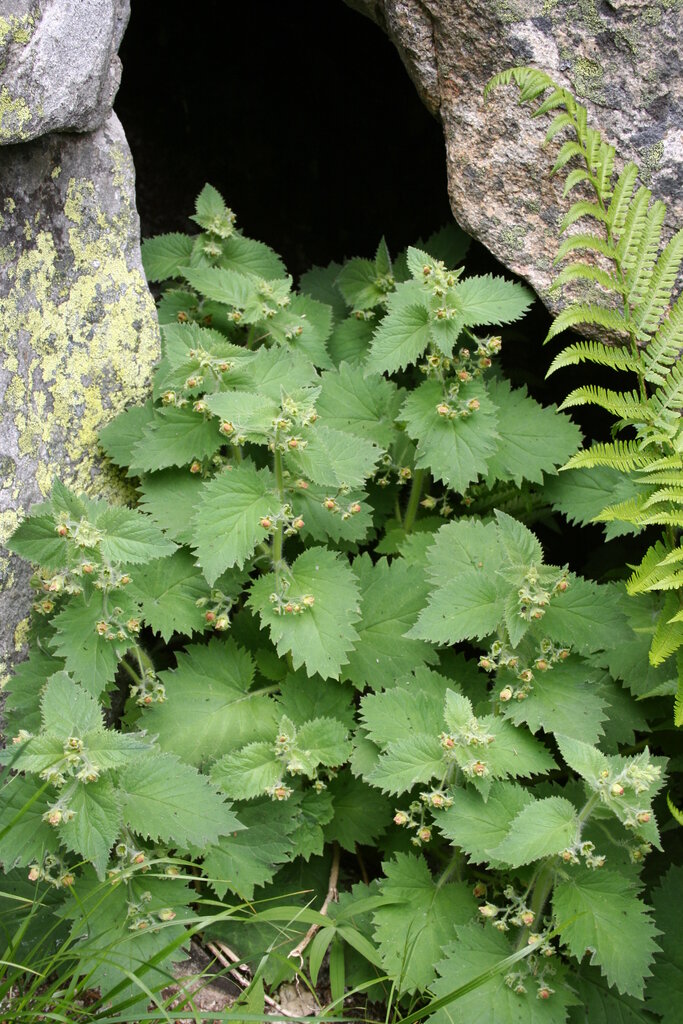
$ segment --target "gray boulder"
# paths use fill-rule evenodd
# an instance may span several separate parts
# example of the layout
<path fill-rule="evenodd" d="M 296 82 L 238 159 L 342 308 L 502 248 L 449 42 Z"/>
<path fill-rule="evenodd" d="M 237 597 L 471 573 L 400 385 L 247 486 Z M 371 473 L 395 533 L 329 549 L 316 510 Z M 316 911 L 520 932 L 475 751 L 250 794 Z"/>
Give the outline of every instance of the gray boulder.
<path fill-rule="evenodd" d="M 0 321 L 3 343 L 0 347 L 0 545 L 6 539 L 32 504 L 47 495 L 55 475 L 76 488 L 122 500 L 121 484 L 103 468 L 97 456 L 96 431 L 128 403 L 144 401 L 159 348 L 155 309 L 141 267 L 132 160 L 121 125 L 112 112 L 101 127 L 89 134 L 51 134 L 28 144 L 0 147 Z M 0 679 L 23 648 L 31 600 L 28 566 L 0 549 Z"/>
<path fill-rule="evenodd" d="M 53 131 L 90 131 L 102 123 L 110 111 L 120 79 L 121 67 L 117 52 L 129 16 L 129 0 L 4 0 L 1 6 L 0 23 L 0 144 L 26 141 Z"/>
<path fill-rule="evenodd" d="M 683 89 L 682 11 L 678 0 L 498 0 L 346 0 L 381 25 L 394 42 L 425 104 L 441 121 L 445 136 L 449 194 L 454 217 L 504 264 L 528 280 L 550 307 L 551 264 L 557 248 L 557 227 L 568 205 L 562 197 L 562 181 L 548 178 L 557 146 L 541 149 L 548 119 L 531 120 L 528 108 L 518 108 L 516 89 L 500 90 L 484 103 L 483 88 L 493 74 L 509 67 L 530 64 L 544 70 L 583 101 L 592 122 L 617 149 L 618 157 L 640 164 L 646 184 L 668 204 L 667 230 L 671 231 L 683 221 Z"/>

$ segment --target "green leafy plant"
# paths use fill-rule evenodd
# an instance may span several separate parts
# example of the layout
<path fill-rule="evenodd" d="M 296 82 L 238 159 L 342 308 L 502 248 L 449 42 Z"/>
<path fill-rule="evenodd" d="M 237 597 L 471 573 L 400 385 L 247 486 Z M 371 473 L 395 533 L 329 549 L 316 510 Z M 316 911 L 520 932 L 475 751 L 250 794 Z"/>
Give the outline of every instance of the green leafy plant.
<path fill-rule="evenodd" d="M 561 408 L 593 404 L 615 417 L 614 441 L 595 443 L 572 456 L 565 468 L 573 471 L 555 494 L 560 507 L 580 520 L 615 524 L 622 532 L 662 526 L 661 537 L 651 544 L 627 582 L 628 593 L 662 598 L 650 650 L 650 663 L 657 666 L 676 654 L 678 662 L 678 686 L 675 705 L 676 725 L 683 724 L 683 548 L 680 541 L 683 524 L 683 428 L 680 413 L 683 402 L 683 298 L 674 294 L 683 261 L 683 230 L 676 231 L 664 247 L 660 239 L 667 207 L 638 181 L 639 167 L 629 161 L 618 174 L 615 168 L 616 152 L 587 121 L 587 110 L 545 73 L 525 66 L 500 73 L 489 83 L 487 90 L 514 82 L 520 91 L 520 103 L 541 100 L 533 116 L 556 112 L 546 136 L 546 144 L 562 133 L 568 136 L 558 152 L 551 174 L 568 169 L 563 195 L 578 189 L 582 197 L 572 203 L 559 228 L 564 237 L 555 262 L 581 257 L 564 265 L 552 288 L 572 285 L 581 289 L 554 320 L 546 341 L 572 328 L 597 331 L 598 340 L 570 342 L 553 360 L 549 372 L 581 362 L 606 367 L 621 374 L 612 390 L 590 383 L 573 389 Z M 623 386 L 624 374 L 630 375 L 630 386 Z M 585 470 L 600 469 L 587 479 Z"/>
<path fill-rule="evenodd" d="M 667 666 L 648 666 L 647 597 L 632 601 L 623 583 L 590 581 L 549 560 L 530 524 L 553 521 L 548 492 L 559 468 L 577 455 L 582 436 L 569 417 L 510 385 L 496 364 L 507 330 L 532 303 L 528 290 L 503 278 L 465 274 L 468 239 L 453 227 L 392 258 L 382 241 L 373 260 L 358 259 L 303 275 L 298 291 L 269 247 L 245 237 L 217 191 L 207 185 L 196 202 L 197 235 L 165 235 L 144 244 L 143 257 L 149 281 L 169 282 L 158 303 L 164 350 L 149 403 L 119 415 L 101 434 L 102 449 L 136 489 L 133 509 L 76 495 L 59 481 L 14 533 L 10 549 L 36 563 L 32 648 L 10 685 L 0 843 L 8 899 L 30 883 L 68 933 L 76 995 L 86 984 L 135 1006 L 158 995 L 190 932 L 252 966 L 254 979 L 244 1012 L 261 1012 L 263 988 L 295 976 L 325 992 L 320 1011 L 366 1014 L 358 1000 L 385 1004 L 387 1019 L 563 1022 L 582 1005 L 609 1018 L 653 1020 L 641 1000 L 653 968 L 660 987 L 651 1009 L 663 1013 L 656 927 L 640 875 L 647 853 L 663 847 L 655 816 L 666 763 L 667 733 L 651 754 L 644 733 L 666 720 Z"/>

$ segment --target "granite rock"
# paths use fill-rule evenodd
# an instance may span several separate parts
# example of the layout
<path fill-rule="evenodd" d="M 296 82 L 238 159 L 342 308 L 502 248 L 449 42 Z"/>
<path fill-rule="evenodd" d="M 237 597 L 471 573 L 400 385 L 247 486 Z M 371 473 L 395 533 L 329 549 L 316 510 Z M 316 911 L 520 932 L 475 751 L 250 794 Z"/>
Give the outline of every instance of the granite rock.
<path fill-rule="evenodd" d="M 3 0 L 0 13 L 0 144 L 23 142 L 56 131 L 90 131 L 101 125 L 108 115 L 120 80 L 121 67 L 117 52 L 129 15 L 129 0 Z"/>
<path fill-rule="evenodd" d="M 633 160 L 641 167 L 643 181 L 669 206 L 665 230 L 672 231 L 683 221 L 683 21 L 681 0 L 500 0 L 346 0 L 381 25 L 394 42 L 426 105 L 442 122 L 445 139 L 449 194 L 453 212 L 460 225 L 483 243 L 504 264 L 527 280 L 553 310 L 555 301 L 548 294 L 559 222 L 567 208 L 560 179 L 548 178 L 557 147 L 541 148 L 548 119 L 531 120 L 529 107 L 518 108 L 515 88 L 500 89 L 484 103 L 483 88 L 493 74 L 509 67 L 528 64 L 540 68 L 573 92 L 587 106 L 590 120 L 616 148 L 620 161 Z"/>
<path fill-rule="evenodd" d="M 0 148 L 0 326 L 4 343 L 0 347 L 0 544 L 6 540 L 30 506 L 48 493 L 55 475 L 75 488 L 123 500 L 122 484 L 97 459 L 97 429 L 129 403 L 144 401 L 158 350 L 158 329 L 154 306 L 140 263 L 139 222 L 134 199 L 134 171 L 124 132 L 112 112 L 102 126 L 90 134 L 52 134 L 32 142 Z M 31 600 L 28 566 L 0 548 L 0 679 L 22 650 Z"/>

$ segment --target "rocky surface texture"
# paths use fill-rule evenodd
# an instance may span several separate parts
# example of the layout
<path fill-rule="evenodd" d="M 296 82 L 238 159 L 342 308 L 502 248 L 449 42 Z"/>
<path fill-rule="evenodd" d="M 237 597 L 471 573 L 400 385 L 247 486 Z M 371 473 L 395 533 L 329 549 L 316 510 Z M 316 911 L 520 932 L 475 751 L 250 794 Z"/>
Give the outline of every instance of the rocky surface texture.
<path fill-rule="evenodd" d="M 560 181 L 548 179 L 557 146 L 541 149 L 548 119 L 531 120 L 528 108 L 518 108 L 515 88 L 502 89 L 483 102 L 483 88 L 493 73 L 525 63 L 540 68 L 574 92 L 588 108 L 590 120 L 617 149 L 619 159 L 632 159 L 641 167 L 643 180 L 669 206 L 667 224 L 670 232 L 683 221 L 683 14 L 680 0 L 489 0 L 346 0 L 384 28 L 394 42 L 425 104 L 442 122 L 446 144 L 449 192 L 453 212 L 460 225 L 485 244 L 500 261 L 528 280 L 552 310 L 553 302 L 548 295 L 553 257 L 557 249 L 557 226 L 567 208 Z"/>
<path fill-rule="evenodd" d="M 5 0 L 0 8 L 0 142 L 5 144 L 29 140 L 52 131 L 89 131 L 101 124 L 110 111 L 120 80 L 121 67 L 117 52 L 128 18 L 130 0 Z"/>
<path fill-rule="evenodd" d="M 0 546 L 33 503 L 47 494 L 55 475 L 77 488 L 116 494 L 117 482 L 103 471 L 97 457 L 96 430 L 128 403 L 143 400 L 158 351 L 158 331 L 153 301 L 142 273 L 132 160 L 121 125 L 110 109 L 118 79 L 111 48 L 122 33 L 126 3 L 55 0 L 32 8 L 34 22 L 10 21 L 13 38 L 10 49 L 23 45 L 21 32 L 35 31 L 26 46 L 41 35 L 44 16 L 52 33 L 62 26 L 49 52 L 68 54 L 70 45 L 80 49 L 81 70 L 72 67 L 74 88 L 51 106 L 42 138 L 0 147 L 0 320 L 3 342 L 0 353 Z M 22 650 L 31 600 L 27 566 L 0 548 L 0 680 Z M 76 7 L 85 21 L 99 11 L 100 23 L 90 39 L 72 37 Z M 79 86 L 89 54 L 101 74 L 92 79 L 90 96 Z M 53 130 L 91 126 L 98 115 L 101 123 L 94 130 L 78 134 Z M 19 96 L 9 70 L 4 71 L 2 87 Z M 52 65 L 47 58 L 30 66 L 43 76 Z M 109 40 L 96 60 L 91 50 L 101 47 L 100 28 Z M 42 78 L 30 94 L 36 96 L 50 82 Z M 42 124 L 31 119 L 30 132 L 36 135 Z M 30 65 L 18 63 L 21 73 Z"/>

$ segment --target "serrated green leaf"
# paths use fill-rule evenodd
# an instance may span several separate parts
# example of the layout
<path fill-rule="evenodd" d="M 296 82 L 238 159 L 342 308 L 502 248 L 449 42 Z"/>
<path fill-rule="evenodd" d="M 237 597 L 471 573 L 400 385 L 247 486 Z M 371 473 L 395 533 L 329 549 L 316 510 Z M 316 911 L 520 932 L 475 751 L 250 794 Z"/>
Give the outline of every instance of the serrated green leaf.
<path fill-rule="evenodd" d="M 258 443 L 264 443 L 268 436 L 273 433 L 273 421 L 280 412 L 280 405 L 257 393 L 234 391 L 216 393 L 205 398 L 207 405 L 211 412 L 225 422 L 231 423 L 236 436 L 243 436 Z"/>
<path fill-rule="evenodd" d="M 503 593 L 497 580 L 487 575 L 480 569 L 468 569 L 430 595 L 427 605 L 420 614 L 416 624 L 407 634 L 409 638 L 419 638 L 436 643 L 451 644 L 465 639 L 482 638 L 494 632 L 502 619 L 504 611 Z"/>
<path fill-rule="evenodd" d="M 328 782 L 328 789 L 333 801 L 333 817 L 324 829 L 326 843 L 338 842 L 343 849 L 355 854 L 356 844 L 371 845 L 384 832 L 391 822 L 394 813 L 392 803 L 385 797 L 359 779 L 355 779 L 349 772 L 343 772 Z"/>
<path fill-rule="evenodd" d="M 373 332 L 376 326 L 373 320 L 359 319 L 354 316 L 341 321 L 335 328 L 327 344 L 328 350 L 335 365 L 340 365 L 343 361 L 354 367 L 362 365 L 370 349 Z"/>
<path fill-rule="evenodd" d="M 315 483 L 335 490 L 343 485 L 351 487 L 362 487 L 365 480 L 372 473 L 382 451 L 371 441 L 349 433 L 322 425 L 316 425 L 307 438 L 307 447 L 286 453 L 285 461 L 297 475 L 307 477 Z"/>
<path fill-rule="evenodd" d="M 43 729 L 54 735 L 66 739 L 71 736 L 81 737 L 90 732 L 104 729 L 102 710 L 98 702 L 88 690 L 74 682 L 67 673 L 62 671 L 51 676 L 47 681 L 41 694 L 40 703 Z"/>
<path fill-rule="evenodd" d="M 87 871 L 78 881 L 77 889 L 60 911 L 60 916 L 73 922 L 71 930 L 71 945 L 79 959 L 79 966 L 89 978 L 89 982 L 100 989 L 104 999 L 116 987 L 115 1001 L 129 1000 L 128 1006 L 137 1005 L 138 1013 L 144 1013 L 148 1000 L 147 992 L 140 985 L 158 991 L 167 984 L 172 964 L 185 956 L 180 944 L 186 932 L 185 923 L 163 922 L 159 912 L 172 910 L 182 922 L 193 918 L 189 905 L 193 893 L 182 880 L 150 877 L 151 873 L 133 876 L 125 885 L 103 887 L 93 872 Z M 149 915 L 149 921 L 159 926 L 133 930 L 129 927 L 136 918 L 131 916 L 131 904 L 144 908 L 139 916 Z"/>
<path fill-rule="evenodd" d="M 504 981 L 508 972 L 502 971 L 478 988 L 461 996 L 429 1019 L 435 1024 L 515 1024 L 564 1024 L 568 1006 L 576 1000 L 571 990 L 563 984 L 566 969 L 557 963 L 552 980 L 553 995 L 548 999 L 540 999 L 537 994 L 541 986 L 529 978 L 523 994 L 517 992 Z M 444 958 L 436 966 L 440 976 L 431 989 L 437 997 L 441 997 L 473 980 L 486 971 L 494 968 L 513 952 L 513 947 L 504 935 L 490 927 L 483 928 L 478 924 L 470 924 L 465 927 L 456 927 L 457 940 L 443 948 Z"/>
<path fill-rule="evenodd" d="M 200 572 L 195 566 L 195 560 L 187 550 L 179 549 L 168 557 L 156 559 L 145 566 L 144 570 L 134 576 L 130 585 L 130 593 L 140 603 L 144 621 L 168 643 L 174 632 L 188 634 L 206 628 L 203 608 L 197 606 L 197 602 L 210 597 L 210 590 Z"/>
<path fill-rule="evenodd" d="M 117 798 L 112 784 L 104 779 L 88 784 L 79 783 L 69 799 L 69 807 L 74 813 L 74 817 L 60 825 L 59 834 L 62 841 L 68 849 L 91 861 L 99 878 L 104 879 L 111 848 L 118 835 L 121 824 L 121 814 Z"/>
<path fill-rule="evenodd" d="M 36 779 L 19 775 L 11 778 L 0 790 L 0 834 L 0 858 L 4 871 L 16 867 L 24 867 L 34 861 L 42 863 L 45 853 L 56 853 L 59 845 L 57 831 L 41 819 L 48 807 L 48 793 L 39 794 L 43 785 Z"/>
<path fill-rule="evenodd" d="M 96 628 L 98 621 L 108 621 L 110 615 L 105 611 L 102 591 L 94 591 L 87 602 L 82 594 L 73 597 L 65 608 L 52 620 L 57 634 L 49 641 L 53 649 L 64 658 L 66 670 L 94 696 L 98 697 L 115 676 L 117 665 L 127 646 L 126 641 L 107 640 L 105 636 L 99 634 Z M 124 619 L 137 613 L 137 606 L 120 590 L 117 594 L 117 605 L 121 607 Z"/>
<path fill-rule="evenodd" d="M 8 683 L 4 714 L 6 722 L 5 732 L 9 738 L 22 728 L 30 732 L 37 732 L 40 728 L 40 698 L 42 689 L 47 679 L 64 668 L 64 661 L 53 656 L 39 648 L 35 647 L 30 651 L 28 658 L 16 666 L 12 678 Z"/>
<path fill-rule="evenodd" d="M 277 698 L 277 704 L 281 711 L 285 715 L 298 727 L 313 719 L 320 718 L 334 718 L 343 724 L 348 732 L 352 730 L 355 724 L 354 692 L 349 684 L 328 680 L 325 686 L 321 687 L 318 680 L 310 678 L 301 670 L 293 674 L 289 672 L 280 685 L 280 692 Z"/>
<path fill-rule="evenodd" d="M 360 258 L 354 258 L 346 262 L 342 268 L 335 283 L 350 308 L 362 310 L 371 309 L 384 301 L 387 292 L 379 285 L 380 272 L 372 261 Z"/>
<path fill-rule="evenodd" d="M 566 415 L 559 413 L 554 405 L 544 407 L 529 397 L 524 386 L 513 391 L 506 379 L 491 380 L 488 385 L 489 395 L 497 411 L 497 430 L 500 437 L 495 453 L 488 459 L 487 470 L 489 482 L 496 480 L 511 480 L 519 487 L 524 479 L 534 483 L 543 483 L 544 473 L 552 474 L 575 453 L 581 442 L 581 434 L 578 428 Z"/>
<path fill-rule="evenodd" d="M 493 782 L 486 802 L 474 789 L 455 788 L 450 792 L 454 804 L 435 818 L 435 823 L 441 833 L 456 846 L 466 851 L 471 862 L 488 863 L 491 867 L 500 868 L 504 864 L 490 852 L 505 840 L 515 816 L 533 801 L 533 797 L 522 786 L 509 782 Z"/>
<path fill-rule="evenodd" d="M 117 465 L 123 467 L 131 467 L 133 462 L 133 450 L 140 438 L 141 433 L 154 416 L 153 406 L 150 401 L 141 406 L 133 406 L 121 413 L 101 430 L 98 436 L 100 446 L 111 460 Z M 132 468 L 128 475 L 133 475 Z"/>
<path fill-rule="evenodd" d="M 163 281 L 169 278 L 180 276 L 180 268 L 188 264 L 192 255 L 193 240 L 190 236 L 179 233 L 171 233 L 144 240 L 141 247 L 141 252 L 144 271 L 148 281 L 153 282 Z"/>
<path fill-rule="evenodd" d="M 401 402 L 400 392 L 393 383 L 380 376 L 367 376 L 362 369 L 342 362 L 336 370 L 323 373 L 321 392 L 316 404 L 316 409 L 324 424 L 371 441 L 382 448 L 390 448 L 395 436 L 395 421 Z"/>
<path fill-rule="evenodd" d="M 47 568 L 59 569 L 68 565 L 68 541 L 66 537 L 62 537 L 57 534 L 58 523 L 53 514 L 35 511 L 24 519 L 6 542 L 6 546 L 9 551 L 19 555 L 29 561 Z M 46 505 L 40 505 L 44 509 Z"/>
<path fill-rule="evenodd" d="M 235 270 L 243 274 L 251 274 L 267 280 L 282 278 L 286 276 L 286 269 L 282 260 L 269 246 L 262 242 L 244 236 L 237 231 L 221 243 L 222 253 L 219 259 L 219 266 L 229 270 Z"/>
<path fill-rule="evenodd" d="M 438 739 L 420 735 L 394 741 L 382 752 L 376 766 L 366 777 L 368 782 L 387 793 L 396 794 L 409 791 L 417 783 L 427 784 L 431 779 L 442 776 L 447 768 L 444 758 L 444 752 Z"/>
<path fill-rule="evenodd" d="M 641 902 L 634 887 L 621 874 L 605 868 L 595 872 L 581 866 L 570 869 L 567 879 L 558 881 L 553 892 L 553 910 L 562 941 L 574 956 L 581 959 L 587 950 L 591 952 L 591 963 L 598 963 L 610 986 L 615 985 L 620 992 L 642 999 L 645 979 L 650 973 L 650 965 L 658 948 L 654 940 L 657 930 L 649 915 L 650 908 Z"/>
<path fill-rule="evenodd" d="M 496 408 L 489 398 L 484 384 L 480 381 L 462 385 L 458 398 L 464 402 L 475 399 L 481 404 L 467 419 L 450 419 L 437 413 L 437 408 L 443 401 L 443 389 L 437 380 L 427 380 L 409 395 L 402 407 L 400 417 L 405 420 L 407 433 L 417 442 L 417 468 L 428 468 L 434 477 L 460 493 L 464 493 L 468 486 L 486 472 L 488 460 L 495 452 L 498 439 Z"/>
<path fill-rule="evenodd" d="M 190 544 L 192 536 L 191 521 L 203 492 L 203 482 L 201 476 L 191 473 L 186 469 L 169 468 L 155 473 L 145 474 L 140 483 L 140 504 L 155 523 L 169 535 L 172 539 L 184 544 Z"/>
<path fill-rule="evenodd" d="M 631 637 L 624 610 L 625 599 L 620 589 L 598 584 L 571 575 L 569 588 L 553 597 L 542 620 L 543 633 L 557 642 L 573 647 L 578 653 L 587 654 L 600 649 L 610 649 Z"/>
<path fill-rule="evenodd" d="M 233 233 L 235 216 L 227 207 L 220 193 L 214 187 L 207 183 L 202 189 L 195 202 L 195 215 L 190 218 L 207 231 L 222 238 L 228 238 Z"/>
<path fill-rule="evenodd" d="M 380 746 L 405 738 L 407 734 L 414 736 L 438 735 L 444 728 L 443 710 L 446 694 L 454 685 L 453 681 L 428 668 L 420 667 L 381 693 L 367 695 L 361 699 L 361 715 L 366 729 L 373 740 Z"/>
<path fill-rule="evenodd" d="M 96 526 L 103 534 L 100 544 L 100 550 L 103 558 L 110 564 L 120 562 L 135 565 L 147 562 L 173 553 L 178 546 L 165 537 L 150 518 L 138 511 L 120 507 L 109 507 L 98 513 L 95 520 Z"/>
<path fill-rule="evenodd" d="M 662 951 L 657 951 L 652 969 L 652 977 L 647 984 L 647 1006 L 663 1017 L 663 1024 L 676 1024 L 683 996 L 683 945 L 681 941 L 680 918 L 680 908 L 683 903 L 683 867 L 671 866 L 654 892 L 652 898 L 657 928 L 661 933 L 657 940 Z"/>
<path fill-rule="evenodd" d="M 414 667 L 422 663 L 434 664 L 437 660 L 436 653 L 422 640 L 409 639 L 405 635 L 414 624 L 428 594 L 428 585 L 417 577 L 414 569 L 399 559 L 390 563 L 384 558 L 373 564 L 368 554 L 364 554 L 354 561 L 353 566 L 360 583 L 362 602 L 362 618 L 357 627 L 359 639 L 349 657 L 349 663 L 344 675 L 362 690 L 368 684 L 375 690 L 392 685 L 396 679 L 406 675 Z"/>
<path fill-rule="evenodd" d="M 511 323 L 521 318 L 530 307 L 534 299 L 533 294 L 521 284 L 490 275 L 482 275 L 458 281 L 453 290 L 456 306 L 463 317 L 466 325 L 470 326 Z"/>
<path fill-rule="evenodd" d="M 229 889 L 243 899 L 253 900 L 255 888 L 271 880 L 278 867 L 290 859 L 294 845 L 292 835 L 298 822 L 297 805 L 290 801 L 280 802 L 267 800 L 250 806 L 241 807 L 239 813 L 245 830 L 232 833 L 221 838 L 220 843 L 210 846 L 204 858 L 204 871 L 216 893 L 221 899 Z"/>
<path fill-rule="evenodd" d="M 368 372 L 378 373 L 387 372 L 391 373 L 403 369 L 417 361 L 427 347 L 431 339 L 429 327 L 429 314 L 424 306 L 412 304 L 390 312 L 382 321 L 373 336 L 369 355 L 366 362 Z"/>
<path fill-rule="evenodd" d="M 191 844 L 201 846 L 216 842 L 218 838 L 242 827 L 233 813 L 204 777 L 170 753 L 155 754 L 128 765 L 121 773 L 119 780 L 121 807 L 125 822 L 132 831 L 155 842 L 162 840 L 180 846 Z"/>
<path fill-rule="evenodd" d="M 652 1024 L 651 1016 L 643 1004 L 628 996 L 621 995 L 616 989 L 609 987 L 598 968 L 583 963 L 579 970 L 572 973 L 572 985 L 580 1000 L 581 1006 L 571 1008 L 568 1024 Z M 675 1017 L 671 1018 L 663 1024 L 676 1024 Z"/>
<path fill-rule="evenodd" d="M 579 824 L 576 809 L 571 802 L 561 797 L 548 797 L 536 801 L 523 808 L 514 818 L 506 838 L 491 851 L 494 857 L 514 867 L 523 865 L 561 851 L 573 845 L 577 837 Z"/>
<path fill-rule="evenodd" d="M 589 743 L 595 743 L 602 734 L 602 723 L 609 715 L 605 701 L 595 688 L 596 675 L 579 659 L 571 658 L 555 665 L 547 672 L 535 671 L 533 685 L 525 701 L 512 701 L 505 705 L 504 711 L 505 717 L 516 725 L 526 722 L 532 733 L 542 730 L 580 738 Z"/>
<path fill-rule="evenodd" d="M 226 441 L 220 432 L 216 420 L 195 412 L 190 408 L 169 407 L 155 410 L 155 416 L 146 426 L 132 453 L 133 463 L 137 469 L 151 472 L 174 466 L 186 466 L 196 459 L 200 460 L 211 457 Z"/>
<path fill-rule="evenodd" d="M 261 518 L 274 514 L 278 506 L 273 475 L 268 468 L 258 470 L 251 463 L 244 462 L 233 466 L 206 484 L 193 521 L 193 541 L 199 564 L 210 585 L 228 568 L 236 565 L 241 568 L 254 551 L 257 545 L 268 537 L 268 532 L 260 523 Z"/>
<path fill-rule="evenodd" d="M 571 522 L 585 525 L 592 521 L 606 506 L 619 503 L 636 497 L 642 490 L 634 478 L 609 467 L 596 467 L 592 469 L 582 469 L 570 470 L 548 481 L 544 488 L 546 496 L 556 510 L 562 512 Z M 610 540 L 620 536 L 638 532 L 638 528 L 630 523 L 616 520 L 603 525 L 606 539 Z"/>
<path fill-rule="evenodd" d="M 468 921 L 476 911 L 474 899 L 468 887 L 463 883 L 452 883 L 438 887 L 432 879 L 425 860 L 411 855 L 398 854 L 394 860 L 383 865 L 385 876 L 380 885 L 381 894 L 394 902 L 377 910 L 374 915 L 375 933 L 385 971 L 397 979 L 400 991 L 422 990 L 432 983 L 435 976 L 435 965 L 444 946 L 455 934 L 455 927 Z"/>
<path fill-rule="evenodd" d="M 204 765 L 251 742 L 273 737 L 280 716 L 277 707 L 267 694 L 275 687 L 262 687 L 256 690 L 250 690 L 254 676 L 253 658 L 233 641 L 213 638 L 208 645 L 193 645 L 177 655 L 177 669 L 160 673 L 160 678 L 166 689 L 167 700 L 146 710 L 145 721 L 152 733 L 157 735 L 161 750 L 172 752 L 190 764 Z"/>
<path fill-rule="evenodd" d="M 226 795 L 235 799 L 250 799 L 262 795 L 280 783 L 285 772 L 285 766 L 276 756 L 273 742 L 254 742 L 237 751 L 227 754 L 214 765 L 211 774 L 212 780 Z"/>
<path fill-rule="evenodd" d="M 346 305 L 336 285 L 336 281 L 341 269 L 341 264 L 333 262 L 324 267 L 315 266 L 299 276 L 299 286 L 302 292 L 331 307 L 336 321 L 340 322 L 345 318 L 347 311 Z"/>
<path fill-rule="evenodd" d="M 372 514 L 373 510 L 367 502 L 367 492 L 353 489 L 343 496 L 342 502 L 333 511 L 326 508 L 323 502 L 337 489 L 309 483 L 307 487 L 296 486 L 289 488 L 289 494 L 295 515 L 300 516 L 305 522 L 300 534 L 319 543 L 331 540 L 334 544 L 359 542 L 365 539 L 373 524 Z M 356 504 L 360 504 L 360 511 L 354 511 L 344 518 L 344 512 L 354 508 Z"/>
<path fill-rule="evenodd" d="M 278 614 L 269 596 L 276 590 L 277 581 L 274 573 L 262 576 L 253 583 L 248 603 L 259 614 L 263 625 L 269 628 L 271 638 L 281 656 L 291 651 L 294 669 L 304 664 L 309 675 L 317 672 L 324 678 L 338 678 L 342 666 L 348 662 L 348 654 L 359 637 L 354 625 L 360 619 L 358 583 L 349 566 L 331 551 L 315 547 L 303 552 L 292 565 L 287 578 L 289 584 L 287 595 L 290 602 L 300 602 L 307 596 L 313 597 L 313 603 L 300 614 Z"/>

